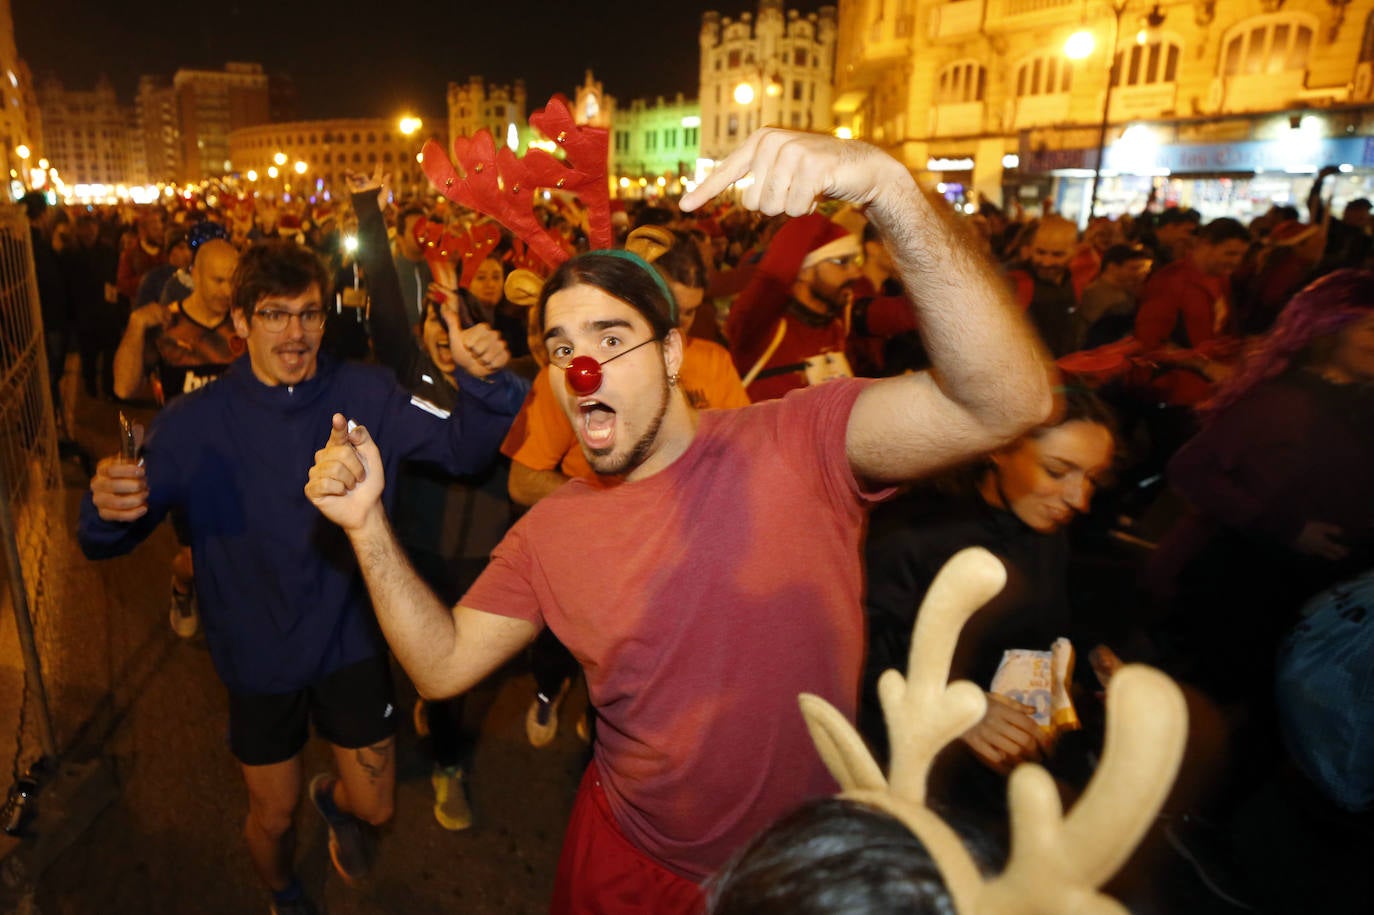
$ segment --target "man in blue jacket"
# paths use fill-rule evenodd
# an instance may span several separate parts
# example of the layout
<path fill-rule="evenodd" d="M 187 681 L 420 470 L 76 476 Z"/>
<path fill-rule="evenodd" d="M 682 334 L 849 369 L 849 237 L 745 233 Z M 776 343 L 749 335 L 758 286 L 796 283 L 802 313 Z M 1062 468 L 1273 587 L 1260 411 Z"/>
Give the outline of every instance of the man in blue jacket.
<path fill-rule="evenodd" d="M 456 475 L 480 472 L 493 458 L 524 393 L 506 372 L 476 378 L 503 363 L 509 354 L 490 348 L 468 359 L 473 375 L 456 372 L 457 407 L 446 411 L 406 391 L 385 368 L 330 361 L 319 353 L 330 281 L 322 262 L 306 249 L 280 242 L 253 247 L 241 257 L 233 282 L 232 318 L 248 352 L 232 364 L 218 383 L 176 399 L 154 419 L 139 462 L 115 456 L 102 461 L 82 506 L 79 539 L 88 558 L 119 556 L 136 547 L 170 511 L 185 519 L 197 561 L 197 588 L 207 644 L 218 673 L 230 692 L 230 748 L 241 764 L 251 800 L 244 832 L 255 868 L 273 893 L 273 913 L 315 912 L 294 875 L 292 822 L 303 779 L 301 756 L 310 723 L 332 745 L 339 776 L 319 775 L 311 783 L 311 797 L 329 824 L 331 851 L 337 870 L 350 882 L 366 870 L 368 827 L 388 821 L 394 803 L 396 711 L 386 652 L 351 547 L 340 529 L 320 516 L 301 491 L 301 478 L 337 411 L 366 422 L 386 448 L 385 469 L 394 474 L 402 460 L 428 461 Z"/>

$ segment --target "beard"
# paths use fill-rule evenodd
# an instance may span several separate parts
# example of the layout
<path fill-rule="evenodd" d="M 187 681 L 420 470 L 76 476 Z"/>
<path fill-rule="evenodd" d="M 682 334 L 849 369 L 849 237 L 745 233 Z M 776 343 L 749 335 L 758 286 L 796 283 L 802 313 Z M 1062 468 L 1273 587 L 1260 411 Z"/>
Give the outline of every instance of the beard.
<path fill-rule="evenodd" d="M 630 472 L 639 466 L 647 457 L 653 445 L 669 405 L 670 389 L 665 374 L 661 383 L 659 406 L 648 426 L 625 454 L 618 459 L 612 459 L 613 446 L 611 450 L 598 450 L 586 449 L 588 461 L 594 472 L 600 476 L 619 476 Z M 610 459 L 606 463 L 601 459 Z"/>
<path fill-rule="evenodd" d="M 852 301 L 853 293 L 850 285 L 830 286 L 819 283 L 812 283 L 809 288 L 810 293 L 814 300 L 824 308 L 824 313 L 830 317 L 835 317 L 841 314 Z"/>

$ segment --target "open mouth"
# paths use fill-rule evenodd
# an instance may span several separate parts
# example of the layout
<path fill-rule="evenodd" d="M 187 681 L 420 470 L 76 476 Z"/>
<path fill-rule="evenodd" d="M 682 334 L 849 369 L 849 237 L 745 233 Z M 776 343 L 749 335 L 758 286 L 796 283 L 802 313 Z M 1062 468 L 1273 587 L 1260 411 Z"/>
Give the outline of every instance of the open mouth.
<path fill-rule="evenodd" d="M 578 401 L 577 407 L 581 417 L 582 440 L 590 450 L 608 450 L 614 443 L 616 428 L 616 411 L 599 400 L 588 398 Z"/>
<path fill-rule="evenodd" d="M 307 362 L 310 348 L 302 346 L 285 346 L 277 348 L 276 353 L 288 372 L 294 372 L 303 370 Z"/>

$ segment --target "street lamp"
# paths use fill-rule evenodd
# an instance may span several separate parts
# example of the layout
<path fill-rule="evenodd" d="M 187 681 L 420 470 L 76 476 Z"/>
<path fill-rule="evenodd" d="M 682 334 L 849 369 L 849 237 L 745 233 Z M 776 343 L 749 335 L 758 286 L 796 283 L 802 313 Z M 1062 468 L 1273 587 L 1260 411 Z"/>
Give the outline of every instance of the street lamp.
<path fill-rule="evenodd" d="M 279 174 L 279 169 L 274 165 L 268 167 L 267 173 L 269 178 L 276 179 Z"/>
<path fill-rule="evenodd" d="M 249 182 L 256 182 L 258 178 L 258 173 L 254 170 L 251 169 L 246 172 L 246 177 Z"/>
<path fill-rule="evenodd" d="M 1106 49 L 1107 59 L 1107 83 L 1099 127 L 1088 215 L 1089 220 L 1095 217 L 1105 150 L 1107 129 L 1110 116 L 1112 95 L 1117 79 L 1117 47 L 1120 35 L 1121 20 L 1129 0 L 1111 0 L 1110 7 L 1113 14 L 1111 37 Z M 1083 60 L 1092 54 L 1095 42 L 1092 33 L 1086 30 L 1079 30 L 1071 35 L 1064 45 L 1064 54 L 1072 60 Z M 1164 16 L 1156 3 L 1149 16 L 1149 23 L 1155 28 L 1162 24 Z"/>
<path fill-rule="evenodd" d="M 304 175 L 308 168 L 307 163 L 303 161 L 299 160 L 294 163 L 294 171 L 299 175 Z"/>
<path fill-rule="evenodd" d="M 763 126 L 764 114 L 764 96 L 775 98 L 781 96 L 783 85 L 775 64 L 770 78 L 766 64 L 760 63 L 749 67 L 753 78 L 743 80 L 735 86 L 732 95 L 735 102 L 743 107 L 749 107 L 757 100 L 757 122 L 752 126 L 756 129 Z M 752 56 L 748 63 L 752 64 Z"/>
<path fill-rule="evenodd" d="M 286 164 L 288 157 L 284 152 L 278 151 L 273 158 L 274 163 L 278 166 L 283 166 Z"/>
<path fill-rule="evenodd" d="M 398 127 L 401 133 L 406 136 L 412 136 L 422 128 L 423 124 L 422 120 L 417 117 L 408 115 L 400 117 Z"/>

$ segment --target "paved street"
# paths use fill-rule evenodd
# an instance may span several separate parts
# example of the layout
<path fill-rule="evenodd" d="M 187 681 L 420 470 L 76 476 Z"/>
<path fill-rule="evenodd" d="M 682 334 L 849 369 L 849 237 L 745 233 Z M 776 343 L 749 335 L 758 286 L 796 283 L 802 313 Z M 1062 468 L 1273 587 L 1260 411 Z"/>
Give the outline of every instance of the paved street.
<path fill-rule="evenodd" d="M 178 641 L 167 626 L 168 561 L 175 544 L 166 526 L 134 555 L 98 565 L 90 602 L 53 641 L 99 668 L 104 689 L 56 690 L 60 733 L 89 722 L 115 763 L 122 790 L 117 800 L 44 875 L 35 901 L 43 915 L 87 915 L 91 913 L 267 913 L 267 897 L 253 874 L 240 834 L 247 801 L 241 778 L 226 746 L 227 700 L 203 645 Z M 386 832 L 374 874 L 357 890 L 345 886 L 330 867 L 325 830 L 312 807 L 303 803 L 298 815 L 300 874 L 308 890 L 334 913 L 534 913 L 546 910 L 564 823 L 587 752 L 571 726 L 586 699 L 574 692 L 563 709 L 564 726 L 553 746 L 537 752 L 526 743 L 523 721 L 534 683 L 520 660 L 471 696 L 466 715 L 481 732 L 470 789 L 477 825 L 463 833 L 447 833 L 433 820 L 429 765 L 409 720 L 415 691 L 396 668 L 406 721 L 400 736 L 398 805 L 394 822 Z M 99 454 L 113 447 L 114 407 L 86 403 L 79 417 L 80 438 Z M 327 767 L 328 750 L 314 741 L 306 748 L 307 775 Z M 81 474 L 74 464 L 63 469 L 70 486 L 81 485 Z M 74 490 L 66 500 L 73 531 L 77 496 Z"/>

